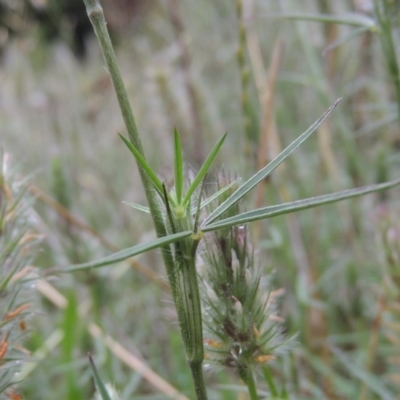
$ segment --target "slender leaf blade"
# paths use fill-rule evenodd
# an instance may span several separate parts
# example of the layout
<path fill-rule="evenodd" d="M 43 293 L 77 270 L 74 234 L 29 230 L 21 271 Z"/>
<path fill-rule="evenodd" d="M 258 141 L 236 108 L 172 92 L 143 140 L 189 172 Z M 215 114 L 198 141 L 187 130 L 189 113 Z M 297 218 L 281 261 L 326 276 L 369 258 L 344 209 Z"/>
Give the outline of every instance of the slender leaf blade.
<path fill-rule="evenodd" d="M 125 201 L 123 201 L 123 203 L 133 208 L 138 210 L 149 214 L 151 213 L 149 207 L 143 206 L 139 204 L 134 203 Z"/>
<path fill-rule="evenodd" d="M 264 379 L 268 386 L 272 396 L 274 397 L 272 398 L 277 398 L 279 397 L 279 393 L 274 381 L 274 379 L 271 373 L 269 368 L 266 366 L 265 365 L 262 369 L 264 377 Z"/>
<path fill-rule="evenodd" d="M 293 20 L 310 21 L 326 23 L 334 23 L 352 26 L 363 26 L 367 27 L 371 29 L 377 25 L 374 19 L 366 15 L 358 13 L 348 13 L 339 15 L 325 14 L 318 14 L 296 13 L 289 13 L 285 14 L 278 15 L 278 17 Z M 274 15 L 269 16 L 274 18 Z"/>
<path fill-rule="evenodd" d="M 372 185 L 359 188 L 351 189 L 325 195 L 299 200 L 293 202 L 270 206 L 247 212 L 204 226 L 200 229 L 204 232 L 240 225 L 246 223 L 290 213 L 347 199 L 391 188 L 400 184 L 400 179 L 385 183 Z"/>
<path fill-rule="evenodd" d="M 183 205 L 187 205 L 191 197 L 198 186 L 202 181 L 205 175 L 206 175 L 215 159 L 218 154 L 221 147 L 226 137 L 227 133 L 225 133 L 218 141 L 213 148 L 201 167 L 196 176 L 194 180 L 190 186 L 187 192 L 183 201 Z"/>
<path fill-rule="evenodd" d="M 95 382 L 97 389 L 101 396 L 102 400 L 111 400 L 111 398 L 99 374 L 95 365 L 92 357 L 89 353 L 88 356 L 92 370 Z"/>
<path fill-rule="evenodd" d="M 223 187 L 219 190 L 203 201 L 202 202 L 200 206 L 201 210 L 202 209 L 211 203 L 219 197 L 224 193 L 235 185 L 239 183 L 240 179 L 235 179 L 227 185 Z M 197 208 L 192 211 L 194 213 L 195 213 L 197 209 Z"/>
<path fill-rule="evenodd" d="M 176 199 L 178 204 L 181 204 L 183 188 L 183 179 L 184 181 L 183 172 L 183 157 L 181 143 L 179 133 L 175 128 L 174 133 L 174 145 L 175 149 L 174 160 L 175 187 Z"/>
<path fill-rule="evenodd" d="M 56 269 L 56 272 L 72 272 L 94 268 L 108 265 L 125 260 L 126 259 L 151 250 L 168 245 L 188 237 L 192 234 L 192 231 L 185 231 L 155 239 L 149 243 L 137 245 L 120 251 L 111 255 L 98 260 L 91 261 L 86 263 L 78 264 L 70 266 L 63 268 Z"/>
<path fill-rule="evenodd" d="M 123 136 L 124 135 L 119 134 L 120 137 L 131 152 L 137 161 L 149 177 L 158 193 L 162 196 L 162 184 L 161 182 L 154 172 L 145 159 L 133 145 L 130 141 Z"/>
<path fill-rule="evenodd" d="M 240 187 L 224 202 L 211 213 L 206 219 L 203 224 L 204 227 L 210 224 L 229 209 L 236 204 L 260 182 L 264 179 L 276 168 L 295 150 L 320 126 L 331 113 L 337 105 L 341 99 L 338 99 L 323 115 L 302 134 L 287 147 L 273 160 L 254 175 Z"/>

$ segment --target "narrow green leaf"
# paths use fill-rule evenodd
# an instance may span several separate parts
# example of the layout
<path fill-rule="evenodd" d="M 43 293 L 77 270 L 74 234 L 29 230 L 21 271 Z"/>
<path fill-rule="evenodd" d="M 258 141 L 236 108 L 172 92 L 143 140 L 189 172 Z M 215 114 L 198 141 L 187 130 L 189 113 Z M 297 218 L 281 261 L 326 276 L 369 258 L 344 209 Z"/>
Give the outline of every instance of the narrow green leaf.
<path fill-rule="evenodd" d="M 111 398 L 99 374 L 92 358 L 91 354 L 88 354 L 89 359 L 93 374 L 96 386 L 97 389 L 101 396 L 102 400 L 111 400 Z"/>
<path fill-rule="evenodd" d="M 183 201 L 183 205 L 187 205 L 190 199 L 194 192 L 205 176 L 209 170 L 217 155 L 225 139 L 227 134 L 225 133 L 218 141 L 211 151 L 207 158 L 198 172 L 194 180 L 188 190 Z"/>
<path fill-rule="evenodd" d="M 145 159 L 133 145 L 130 141 L 123 136 L 124 135 L 119 134 L 120 137 L 131 152 L 135 158 L 138 163 L 143 169 L 147 174 L 154 186 L 157 191 L 161 196 L 162 194 L 162 184 L 158 177 L 156 175 L 152 168 L 149 165 Z"/>
<path fill-rule="evenodd" d="M 67 305 L 63 312 L 63 320 L 61 326 L 63 333 L 63 338 L 60 344 L 60 347 L 62 359 L 62 364 L 65 365 L 72 366 L 75 360 L 74 355 L 73 356 L 76 345 L 81 340 L 80 335 L 82 331 L 80 324 L 81 319 L 79 318 L 78 311 L 78 305 L 76 297 L 76 292 L 70 289 L 66 297 L 68 298 Z M 65 400 L 84 400 L 83 392 L 77 383 L 78 373 L 76 368 L 67 368 L 63 377 L 66 384 L 66 391 Z M 75 327 L 72 330 L 71 327 Z"/>
<path fill-rule="evenodd" d="M 334 109 L 341 99 L 338 99 L 322 116 L 301 135 L 287 147 L 273 160 L 254 175 L 231 195 L 230 197 L 212 212 L 206 219 L 203 224 L 204 227 L 210 224 L 229 209 L 236 204 L 260 182 L 264 179 L 276 168 L 295 150 L 321 125 Z"/>
<path fill-rule="evenodd" d="M 123 201 L 123 203 L 131 207 L 143 212 L 150 214 L 150 210 L 149 207 L 143 206 L 138 204 L 125 201 Z"/>
<path fill-rule="evenodd" d="M 191 235 L 193 231 L 185 231 L 170 235 L 166 236 L 156 239 L 152 242 L 135 246 L 125 249 L 106 257 L 102 258 L 102 259 L 89 262 L 70 266 L 68 267 L 56 269 L 55 272 L 65 272 L 63 273 L 71 272 L 99 267 L 108 265 L 125 260 L 126 259 L 145 252 L 154 249 L 165 246 L 183 239 Z"/>
<path fill-rule="evenodd" d="M 376 26 L 376 22 L 373 18 L 369 17 L 364 14 L 354 13 L 348 13 L 340 15 L 323 14 L 289 13 L 281 15 L 277 16 L 279 17 L 292 20 L 313 21 L 315 22 L 330 23 L 334 23 L 352 26 L 366 26 L 364 27 L 372 28 Z"/>
<path fill-rule="evenodd" d="M 202 227 L 201 230 L 205 232 L 238 225 L 259 220 L 273 217 L 298 211 L 347 199 L 359 196 L 378 191 L 389 189 L 400 184 L 400 179 L 382 184 L 377 184 L 343 191 L 331 194 L 323 195 L 315 197 L 278 205 L 270 206 L 243 213 Z"/>
<path fill-rule="evenodd" d="M 201 199 L 203 194 L 204 188 L 205 183 L 207 175 L 205 175 L 204 179 L 203 179 L 199 195 L 198 200 L 197 210 L 195 215 L 194 222 L 194 233 L 197 233 L 198 229 L 199 220 L 200 216 L 201 206 Z"/>
<path fill-rule="evenodd" d="M 265 365 L 262 369 L 264 377 L 264 379 L 266 382 L 268 386 L 272 396 L 272 398 L 277 398 L 279 397 L 279 393 L 274 381 L 274 378 L 271 373 L 269 368 L 266 366 Z"/>
<path fill-rule="evenodd" d="M 240 179 L 236 179 L 232 181 L 232 182 L 225 186 L 209 197 L 202 202 L 200 208 L 202 209 L 211 203 L 232 187 L 240 182 Z M 193 215 L 196 211 L 196 209 L 193 209 L 192 211 Z"/>
<path fill-rule="evenodd" d="M 176 199 L 178 204 L 181 204 L 183 187 L 184 182 L 183 169 L 183 159 L 181 143 L 179 133 L 175 128 L 174 133 L 174 145 L 175 149 L 174 160 L 175 185 Z"/>

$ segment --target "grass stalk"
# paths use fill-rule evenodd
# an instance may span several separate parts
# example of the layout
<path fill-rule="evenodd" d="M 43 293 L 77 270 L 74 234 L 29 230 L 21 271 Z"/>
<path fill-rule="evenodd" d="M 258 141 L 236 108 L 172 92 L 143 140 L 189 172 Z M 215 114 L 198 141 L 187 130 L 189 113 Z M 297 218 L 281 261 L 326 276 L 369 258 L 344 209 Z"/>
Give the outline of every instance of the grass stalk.
<path fill-rule="evenodd" d="M 239 374 L 241 378 L 246 385 L 248 389 L 250 399 L 253 400 L 257 400 L 259 399 L 255 382 L 254 377 L 252 371 L 248 368 L 242 368 L 244 369 L 239 369 Z"/>
<path fill-rule="evenodd" d="M 207 398 L 202 371 L 203 353 L 201 309 L 195 264 L 195 253 L 190 261 L 183 260 L 188 253 L 179 250 L 188 243 L 176 243 L 175 250 L 178 265 L 175 265 L 174 258 L 169 246 L 162 248 L 162 253 L 179 319 L 183 338 L 186 350 L 187 360 L 191 370 L 196 392 L 197 400 L 206 400 Z M 98 0 L 84 0 L 89 18 L 92 23 L 111 77 L 131 143 L 143 160 L 142 162 L 136 158 L 141 178 L 143 184 L 158 238 L 165 236 L 167 231 L 156 194 L 153 189 L 153 182 L 148 172 L 143 166 L 146 159 L 135 121 L 113 47 L 108 32 L 102 8 Z M 165 202 L 169 217 L 168 198 L 166 195 Z M 190 247 L 192 247 L 193 241 L 189 239 Z"/>
<path fill-rule="evenodd" d="M 168 11 L 176 39 L 178 45 L 180 49 L 180 57 L 179 59 L 184 81 L 189 107 L 189 111 L 191 122 L 191 126 L 193 138 L 193 144 L 192 155 L 198 167 L 203 163 L 205 157 L 204 142 L 204 135 L 200 113 L 199 100 L 196 92 L 196 88 L 191 75 L 191 69 L 192 61 L 188 46 L 185 39 L 185 27 L 179 11 L 179 5 L 177 0 L 169 0 L 169 4 Z"/>
<path fill-rule="evenodd" d="M 112 80 L 129 138 L 132 144 L 145 159 L 144 152 L 135 120 L 115 54 L 107 28 L 102 7 L 98 0 L 84 0 L 89 18 L 94 28 L 97 37 L 110 75 Z M 159 208 L 155 192 L 152 189 L 151 180 L 142 167 L 138 162 L 139 171 L 155 227 L 158 238 L 166 235 L 166 230 L 162 220 L 161 212 Z M 174 271 L 174 263 L 168 248 L 162 248 L 162 252 L 163 260 L 166 266 L 173 294 L 175 290 Z"/>
<path fill-rule="evenodd" d="M 257 156 L 257 169 L 260 170 L 270 161 L 271 153 L 270 149 L 271 145 L 271 137 L 273 114 L 273 107 L 275 95 L 275 87 L 283 56 L 283 42 L 279 39 L 274 48 L 268 77 L 268 81 L 263 83 L 263 94 L 262 92 L 263 107 L 262 126 L 260 134 L 260 143 Z M 258 187 L 256 192 L 255 207 L 257 208 L 261 207 L 265 198 L 266 181 L 262 181 Z M 262 233 L 262 222 L 258 221 L 254 226 L 253 231 L 253 238 L 256 244 L 257 243 Z"/>
<path fill-rule="evenodd" d="M 201 309 L 201 304 L 197 277 L 197 273 L 194 256 L 189 262 L 184 262 L 185 255 L 182 255 L 182 263 L 179 265 L 177 273 L 177 290 L 176 305 L 183 339 L 186 353 L 187 362 L 191 371 L 195 389 L 196 397 L 199 400 L 206 400 L 207 396 L 203 376 L 202 365 L 204 357 L 203 340 L 203 331 Z"/>

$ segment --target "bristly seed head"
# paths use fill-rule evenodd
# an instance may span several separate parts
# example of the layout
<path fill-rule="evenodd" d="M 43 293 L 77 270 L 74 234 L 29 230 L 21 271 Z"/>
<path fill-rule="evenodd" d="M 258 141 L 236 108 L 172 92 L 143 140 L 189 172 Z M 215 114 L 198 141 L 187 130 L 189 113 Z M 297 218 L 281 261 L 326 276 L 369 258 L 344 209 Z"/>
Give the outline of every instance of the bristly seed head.
<path fill-rule="evenodd" d="M 12 398 L 22 398 L 11 388 L 19 371 L 23 360 L 27 358 L 27 353 L 21 344 L 21 337 L 27 329 L 27 324 L 30 318 L 35 311 L 34 296 L 36 292 L 32 288 L 34 273 L 34 268 L 31 264 L 36 252 L 40 237 L 29 230 L 30 221 L 28 211 L 31 200 L 25 192 L 24 181 L 16 175 L 14 171 L 10 170 L 7 165 L 8 157 L 0 147 L 0 371 L 0 399 L 3 395 Z"/>
<path fill-rule="evenodd" d="M 208 361 L 233 368 L 238 371 L 255 367 L 275 359 L 283 349 L 284 339 L 281 333 L 281 319 L 276 318 L 275 302 L 272 296 L 265 296 L 266 288 L 262 279 L 260 268 L 256 264 L 253 250 L 248 238 L 246 227 L 241 226 L 226 229 L 206 235 L 202 252 L 202 258 L 203 262 L 201 278 L 203 283 L 203 315 L 205 326 L 205 343 Z M 240 209 L 236 207 L 229 213 L 237 213 Z"/>

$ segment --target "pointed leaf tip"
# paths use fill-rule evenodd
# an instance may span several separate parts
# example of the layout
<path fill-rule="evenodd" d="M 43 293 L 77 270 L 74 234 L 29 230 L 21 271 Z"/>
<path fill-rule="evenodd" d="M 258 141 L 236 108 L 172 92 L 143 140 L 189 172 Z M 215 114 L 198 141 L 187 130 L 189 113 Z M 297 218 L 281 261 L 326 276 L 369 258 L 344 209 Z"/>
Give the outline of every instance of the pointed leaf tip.
<path fill-rule="evenodd" d="M 183 205 L 187 205 L 191 197 L 210 169 L 218 154 L 225 140 L 227 133 L 225 133 L 216 143 L 204 162 L 197 174 L 194 180 L 190 186 L 187 192 L 183 201 Z"/>
<path fill-rule="evenodd" d="M 215 209 L 206 219 L 203 224 L 204 227 L 210 224 L 236 204 L 259 183 L 263 180 L 275 169 L 309 137 L 314 132 L 318 129 L 318 128 L 332 112 L 341 100 L 339 97 L 332 106 L 329 107 L 327 111 L 302 134 L 296 139 L 268 164 L 254 175 L 240 187 L 226 200 Z"/>
<path fill-rule="evenodd" d="M 206 232 L 239 225 L 255 221 L 295 212 L 319 206 L 344 200 L 364 195 L 379 191 L 386 190 L 396 186 L 400 185 L 400 179 L 385 183 L 350 189 L 338 192 L 300 200 L 266 207 L 247 212 L 215 222 L 201 228 L 202 231 Z"/>
<path fill-rule="evenodd" d="M 67 267 L 54 269 L 53 272 L 66 273 L 100 267 L 116 263 L 145 252 L 165 246 L 186 238 L 192 234 L 192 231 L 185 231 L 174 234 L 158 238 L 148 243 L 134 246 L 105 257 L 101 259 L 81 264 L 73 265 Z"/>
<path fill-rule="evenodd" d="M 146 160 L 143 156 L 129 140 L 122 135 L 118 133 L 118 134 L 135 158 L 139 168 L 143 170 L 153 184 L 155 188 L 160 195 L 162 194 L 162 186 L 161 182 L 155 173 Z"/>

